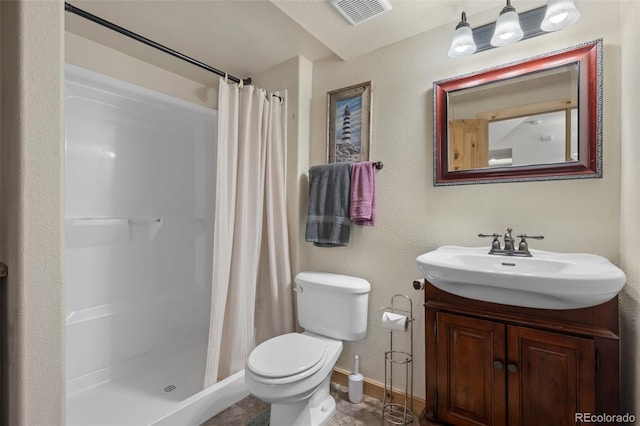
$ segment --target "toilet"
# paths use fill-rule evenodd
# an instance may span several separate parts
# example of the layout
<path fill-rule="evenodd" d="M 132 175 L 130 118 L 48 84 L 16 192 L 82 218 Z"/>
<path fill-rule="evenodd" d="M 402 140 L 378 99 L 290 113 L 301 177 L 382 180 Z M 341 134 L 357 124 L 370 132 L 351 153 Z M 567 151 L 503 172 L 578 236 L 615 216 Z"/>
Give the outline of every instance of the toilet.
<path fill-rule="evenodd" d="M 289 333 L 272 338 L 258 345 L 248 356 L 245 367 L 245 381 L 248 389 L 255 397 L 271 404 L 270 426 L 314 426 L 325 425 L 336 412 L 336 403 L 329 391 L 331 374 L 343 347 L 342 340 L 354 341 L 363 339 L 366 335 L 368 307 L 368 294 L 371 288 L 370 283 L 362 278 L 322 272 L 301 272 L 295 277 L 297 300 L 298 322 L 305 331 L 301 333 Z"/>

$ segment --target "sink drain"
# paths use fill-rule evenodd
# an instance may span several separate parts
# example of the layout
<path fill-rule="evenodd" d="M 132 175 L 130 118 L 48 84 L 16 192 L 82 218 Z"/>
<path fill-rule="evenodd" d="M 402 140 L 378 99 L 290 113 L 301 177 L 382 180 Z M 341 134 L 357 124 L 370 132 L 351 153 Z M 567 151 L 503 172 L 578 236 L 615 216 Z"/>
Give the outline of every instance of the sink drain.
<path fill-rule="evenodd" d="M 166 392 L 171 392 L 175 390 L 176 388 L 176 386 L 174 385 L 169 385 L 164 388 L 165 393 Z"/>

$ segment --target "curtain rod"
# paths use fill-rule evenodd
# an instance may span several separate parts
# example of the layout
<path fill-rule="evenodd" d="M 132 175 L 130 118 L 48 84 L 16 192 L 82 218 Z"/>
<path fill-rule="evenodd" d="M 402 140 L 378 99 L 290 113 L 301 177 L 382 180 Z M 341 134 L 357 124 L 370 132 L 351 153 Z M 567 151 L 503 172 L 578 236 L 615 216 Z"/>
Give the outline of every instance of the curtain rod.
<path fill-rule="evenodd" d="M 154 41 L 135 33 L 97 16 L 85 11 L 65 2 L 65 11 L 72 13 L 103 26 L 140 42 L 196 66 L 223 77 L 226 77 L 230 80 L 236 83 L 240 83 L 241 79 L 235 77 L 181 53 L 167 47 Z M 251 84 L 251 78 L 242 79 L 243 84 Z"/>

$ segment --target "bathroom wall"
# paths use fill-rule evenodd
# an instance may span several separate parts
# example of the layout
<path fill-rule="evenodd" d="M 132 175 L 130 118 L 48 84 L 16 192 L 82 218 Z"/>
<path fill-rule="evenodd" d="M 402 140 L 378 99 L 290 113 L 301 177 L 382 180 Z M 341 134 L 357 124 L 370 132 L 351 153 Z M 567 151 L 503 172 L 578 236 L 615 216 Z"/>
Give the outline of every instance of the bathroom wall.
<path fill-rule="evenodd" d="M 620 14 L 618 2 L 582 1 L 579 5 L 581 19 L 574 25 L 564 30 L 460 59 L 449 59 L 447 54 L 455 22 L 346 62 L 333 57 L 314 62 L 310 160 L 311 165 L 326 163 L 326 92 L 366 81 L 372 80 L 373 104 L 371 160 L 384 162 L 384 168 L 377 173 L 378 223 L 376 227 L 352 227 L 351 242 L 347 248 L 317 248 L 307 243 L 305 249 L 309 269 L 336 272 L 364 277 L 372 283 L 370 298 L 368 335 L 364 341 L 347 343 L 337 366 L 351 370 L 353 354 L 359 354 L 363 375 L 382 383 L 384 371 L 383 353 L 389 346 L 388 333 L 381 329 L 379 308 L 388 305 L 392 294 L 401 293 L 411 296 L 417 320 L 415 326 L 415 396 L 424 397 L 424 363 L 423 294 L 412 289 L 412 280 L 420 276 L 414 260 L 418 255 L 446 244 L 477 246 L 488 246 L 489 242 L 475 237 L 480 232 L 503 232 L 508 225 L 517 233 L 542 234 L 547 238 L 531 243 L 532 248 L 556 251 L 597 253 L 616 263 L 620 262 L 620 109 Z M 471 72 L 563 48 L 598 38 L 604 38 L 604 178 L 598 179 L 522 183 L 509 183 L 440 187 L 433 187 L 432 85 L 434 81 Z M 494 20 L 498 10 L 469 17 L 470 24 L 475 27 Z M 637 202 L 630 209 L 637 211 Z"/>
<path fill-rule="evenodd" d="M 299 189 L 306 188 L 306 174 L 309 167 L 310 109 L 312 90 L 312 62 L 303 56 L 297 56 L 270 69 L 264 71 L 253 77 L 254 84 L 272 91 L 279 90 L 287 90 L 287 141 L 286 160 L 287 212 L 292 276 L 298 271 L 306 269 L 303 263 L 304 257 L 299 254 L 302 248 L 300 242 L 300 233 L 303 228 L 304 216 L 299 212 L 304 196 Z"/>
<path fill-rule="evenodd" d="M 637 83 L 637 73 L 640 68 L 640 52 L 636 43 L 640 38 L 640 2 L 634 1 L 622 2 L 620 9 L 621 40 L 630 40 L 620 45 L 621 69 L 620 81 L 621 89 L 621 167 L 622 171 L 621 182 L 621 225 L 620 229 L 621 241 L 621 266 L 628 278 L 627 285 L 621 295 L 622 362 L 623 404 L 623 411 L 635 412 L 637 418 L 640 413 L 640 369 L 637 364 L 640 347 L 640 268 L 638 242 L 640 238 L 640 194 L 638 190 L 640 186 L 640 146 L 637 141 L 640 133 L 640 87 Z"/>
<path fill-rule="evenodd" d="M 63 6 L 61 1 L 36 2 L 23 0 L 0 2 L 2 102 L 1 111 L 2 132 L 0 136 L 1 176 L 0 209 L 2 236 L 0 255 L 9 268 L 9 274 L 0 287 L 2 308 L 1 333 L 3 406 L 0 423 L 8 425 L 29 425 L 64 424 L 64 333 L 63 248 L 64 244 L 62 167 L 63 161 L 63 96 Z"/>

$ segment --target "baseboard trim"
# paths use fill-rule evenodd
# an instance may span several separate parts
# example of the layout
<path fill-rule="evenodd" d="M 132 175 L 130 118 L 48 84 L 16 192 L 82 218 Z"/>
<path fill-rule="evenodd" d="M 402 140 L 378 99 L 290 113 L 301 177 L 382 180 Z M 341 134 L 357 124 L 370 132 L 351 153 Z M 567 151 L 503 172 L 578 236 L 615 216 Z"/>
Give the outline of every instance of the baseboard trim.
<path fill-rule="evenodd" d="M 384 397 L 384 384 L 372 380 L 364 377 L 363 388 L 363 393 L 378 400 L 383 401 Z M 331 381 L 344 386 L 348 386 L 348 377 L 350 373 L 349 371 L 336 367 L 332 374 Z M 413 403 L 413 410 L 414 416 L 419 417 L 425 409 L 426 404 L 425 400 L 414 396 L 412 399 Z M 404 397 L 404 393 L 397 390 L 393 390 L 393 397 L 394 401 L 401 401 Z"/>

